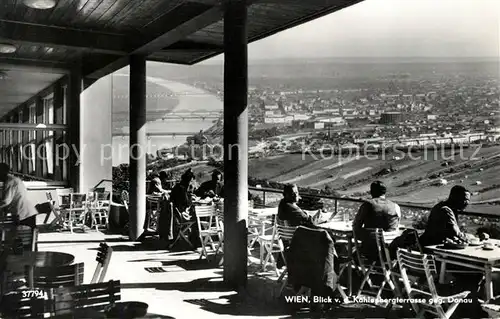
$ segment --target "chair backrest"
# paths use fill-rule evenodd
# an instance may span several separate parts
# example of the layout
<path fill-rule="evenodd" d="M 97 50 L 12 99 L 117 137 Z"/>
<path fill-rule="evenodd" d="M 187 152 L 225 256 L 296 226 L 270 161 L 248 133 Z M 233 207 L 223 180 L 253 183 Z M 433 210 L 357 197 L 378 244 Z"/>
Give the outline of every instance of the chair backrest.
<path fill-rule="evenodd" d="M 212 226 L 213 222 L 216 221 L 216 209 L 215 205 L 202 205 L 198 206 L 194 206 L 196 215 L 197 223 L 199 230 L 200 231 L 208 229 Z M 206 223 L 202 223 L 202 219 L 204 219 L 204 221 Z M 218 227 L 220 226 L 216 225 L 214 226 Z"/>
<path fill-rule="evenodd" d="M 124 190 L 123 190 L 121 194 L 121 199 L 122 203 L 128 211 L 129 209 L 129 202 L 130 200 L 128 191 Z"/>
<path fill-rule="evenodd" d="M 21 242 L 24 250 L 31 251 L 37 251 L 38 231 L 35 227 L 35 230 L 28 226 L 20 225 L 22 226 L 14 226 L 7 228 L 3 229 L 2 237 L 2 244 L 5 248 L 9 248 L 16 249 L 21 247 L 17 247 L 18 244 L 16 240 Z"/>
<path fill-rule="evenodd" d="M 71 209 L 82 209 L 86 207 L 87 201 L 87 194 L 81 193 L 73 193 L 70 195 L 71 205 Z"/>
<path fill-rule="evenodd" d="M 56 195 L 55 206 L 60 208 L 69 207 L 70 203 L 70 194 L 74 192 L 72 188 L 66 188 L 64 189 L 56 189 Z"/>
<path fill-rule="evenodd" d="M 121 299 L 120 292 L 120 281 L 110 281 L 105 283 L 101 283 L 82 285 L 71 287 L 66 287 L 54 289 L 54 294 L 53 308 L 55 315 L 68 314 L 74 313 L 77 309 L 91 308 L 97 310 L 103 310 Z"/>
<path fill-rule="evenodd" d="M 287 226 L 285 222 L 281 220 L 276 217 L 276 222 L 275 220 L 276 227 L 276 231 L 277 239 L 289 241 L 292 239 L 296 229 L 299 227 L 297 226 Z"/>
<path fill-rule="evenodd" d="M 100 192 L 95 192 L 96 198 L 96 199 L 98 202 L 102 202 L 107 201 L 109 204 L 110 198 L 110 194 L 112 194 L 108 191 L 104 191 Z"/>
<path fill-rule="evenodd" d="M 34 286 L 42 288 L 54 288 L 70 286 L 75 286 L 83 284 L 84 270 L 84 263 L 80 263 L 76 264 L 54 267 L 35 267 L 34 272 Z"/>
<path fill-rule="evenodd" d="M 195 212 L 198 217 L 210 217 L 214 216 L 216 212 L 216 208 L 215 205 L 201 205 L 197 206 L 193 206 L 195 207 Z"/>
<path fill-rule="evenodd" d="M 98 283 L 103 282 L 111 259 L 112 252 L 113 252 L 112 248 L 105 243 L 100 243 L 97 254 L 96 260 L 98 264 L 97 264 L 91 283 Z"/>
<path fill-rule="evenodd" d="M 423 273 L 426 277 L 429 291 L 426 292 L 431 294 L 433 299 L 439 298 L 437 292 L 434 282 L 434 279 L 437 275 L 437 271 L 434 258 L 432 255 L 423 254 L 419 252 L 409 251 L 399 248 L 397 251 L 397 259 L 399 264 L 401 276 L 402 276 L 405 288 L 408 294 L 417 289 L 413 287 L 409 277 L 409 273 L 414 276 L 420 277 Z"/>
<path fill-rule="evenodd" d="M 31 227 L 27 226 L 18 226 L 16 231 L 17 233 L 17 237 L 20 238 L 23 244 L 24 249 L 27 249 L 31 251 L 37 251 L 38 231 L 38 229 L 32 229 Z"/>
<path fill-rule="evenodd" d="M 381 229 L 369 229 L 369 238 L 375 240 L 379 258 L 381 265 L 386 267 L 386 269 L 392 269 L 392 261 L 390 255 L 388 243 L 389 245 L 395 238 L 399 236 L 399 232 L 395 231 L 391 232 L 386 232 Z"/>

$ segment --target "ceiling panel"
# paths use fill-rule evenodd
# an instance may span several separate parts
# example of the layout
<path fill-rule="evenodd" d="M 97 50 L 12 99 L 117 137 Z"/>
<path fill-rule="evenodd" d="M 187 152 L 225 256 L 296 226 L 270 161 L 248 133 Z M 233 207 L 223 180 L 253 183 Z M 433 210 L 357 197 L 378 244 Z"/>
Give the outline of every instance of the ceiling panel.
<path fill-rule="evenodd" d="M 0 77 L 0 116 L 2 116 L 9 112 L 13 107 L 21 104 L 35 95 L 62 77 L 64 75 L 58 74 L 47 74 L 35 72 L 21 71 L 18 70 L 14 71 L 5 71 L 0 64 L 0 70 L 7 75 L 4 77 Z"/>

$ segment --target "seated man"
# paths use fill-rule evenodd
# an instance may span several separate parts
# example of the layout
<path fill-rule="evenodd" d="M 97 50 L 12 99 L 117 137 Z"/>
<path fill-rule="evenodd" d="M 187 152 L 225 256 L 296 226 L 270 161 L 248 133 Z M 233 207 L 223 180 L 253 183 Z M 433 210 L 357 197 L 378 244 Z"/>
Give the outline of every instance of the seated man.
<path fill-rule="evenodd" d="M 353 224 L 353 230 L 357 239 L 362 241 L 361 252 L 367 257 L 371 259 L 377 258 L 378 252 L 375 241 L 368 238 L 369 233 L 365 230 L 379 228 L 385 231 L 394 231 L 398 230 L 399 224 L 401 217 L 401 213 L 399 205 L 385 198 L 385 196 L 387 189 L 383 182 L 379 181 L 374 181 L 370 187 L 370 191 L 372 198 L 361 205 L 355 217 Z"/>
<path fill-rule="evenodd" d="M 462 239 L 466 239 L 467 235 L 461 231 L 458 222 L 458 214 L 464 211 L 470 202 L 471 192 L 461 185 L 454 185 L 450 191 L 448 199 L 437 204 L 431 209 L 425 231 L 420 237 L 419 241 L 422 246 L 439 245 L 447 238 L 452 238 L 457 237 Z M 480 287 L 478 284 L 483 276 L 482 271 L 474 271 L 473 269 L 452 264 L 447 264 L 446 268 L 453 276 L 457 282 L 457 286 L 461 287 L 467 290 L 471 290 L 469 297 L 476 301 L 478 297 L 482 297 L 477 292 Z M 493 274 L 493 281 L 497 284 L 500 280 L 497 274 Z M 438 261 L 437 265 L 439 270 L 440 263 Z M 458 271 L 454 275 L 453 271 Z"/>
<path fill-rule="evenodd" d="M 283 194 L 284 198 L 280 202 L 278 209 L 278 220 L 285 221 L 288 226 L 304 226 L 312 228 L 316 228 L 313 218 L 303 211 L 297 204 L 300 198 L 297 186 L 295 185 L 289 184 L 284 186 Z"/>
<path fill-rule="evenodd" d="M 220 171 L 216 170 L 212 172 L 212 179 L 201 184 L 201 185 L 196 192 L 196 195 L 202 198 L 210 197 L 211 198 L 218 196 L 216 197 L 223 197 L 224 186 L 222 182 L 222 174 Z"/>
<path fill-rule="evenodd" d="M 437 204 L 431 209 L 425 231 L 420 238 L 420 242 L 422 246 L 438 245 L 442 243 L 444 239 L 449 238 L 451 239 L 455 237 L 464 238 L 467 236 L 459 229 L 457 214 L 464 211 L 469 204 L 471 193 L 462 186 L 456 185 L 451 190 L 448 199 Z"/>
<path fill-rule="evenodd" d="M 0 201 L 0 212 L 6 215 L 11 214 L 18 225 L 28 226 L 32 228 L 36 228 L 36 216 L 38 212 L 29 199 L 28 192 L 23 181 L 11 174 L 10 167 L 4 163 L 0 163 L 0 180 L 3 184 L 3 196 Z M 2 219 L 5 216 L 1 216 Z"/>

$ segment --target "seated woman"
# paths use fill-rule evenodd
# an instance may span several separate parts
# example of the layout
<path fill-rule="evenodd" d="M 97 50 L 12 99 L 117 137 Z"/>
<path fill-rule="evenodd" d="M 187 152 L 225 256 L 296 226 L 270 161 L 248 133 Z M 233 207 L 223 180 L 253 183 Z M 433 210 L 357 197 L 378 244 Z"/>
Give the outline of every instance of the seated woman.
<path fill-rule="evenodd" d="M 171 192 L 170 197 L 173 207 L 179 211 L 184 219 L 189 220 L 187 219 L 194 220 L 195 218 L 195 214 L 192 197 L 193 196 L 192 191 L 193 187 L 192 186 L 195 181 L 195 176 L 191 169 L 188 169 L 181 177 L 181 181 L 175 185 Z M 199 238 L 199 234 L 197 225 L 193 225 L 190 237 L 189 239 L 195 247 L 199 247 L 201 244 Z"/>
<path fill-rule="evenodd" d="M 191 170 L 192 169 L 188 169 L 181 177 L 180 182 L 175 185 L 171 192 L 171 202 L 174 204 L 172 205 L 180 211 L 178 212 L 188 212 L 192 207 L 193 202 L 192 201 L 192 184 L 195 180 L 195 176 Z"/>

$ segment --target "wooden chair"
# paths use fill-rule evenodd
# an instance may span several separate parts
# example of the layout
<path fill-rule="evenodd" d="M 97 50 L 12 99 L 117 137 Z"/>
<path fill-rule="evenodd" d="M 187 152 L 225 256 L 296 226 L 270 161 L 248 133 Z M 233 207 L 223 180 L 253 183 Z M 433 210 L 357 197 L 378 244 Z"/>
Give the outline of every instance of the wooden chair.
<path fill-rule="evenodd" d="M 146 197 L 147 205 L 146 228 L 152 232 L 157 232 L 158 230 L 158 222 L 159 216 L 161 209 L 161 204 L 163 197 L 159 196 L 147 195 Z"/>
<path fill-rule="evenodd" d="M 79 310 L 85 309 L 104 310 L 108 308 L 121 299 L 120 292 L 120 281 L 108 281 L 110 282 L 84 285 L 70 287 L 66 287 L 54 289 L 53 296 L 53 303 L 50 311 L 56 315 L 73 314 Z"/>
<path fill-rule="evenodd" d="M 87 194 L 79 193 L 71 193 L 70 196 L 70 207 L 66 210 L 68 214 L 68 220 L 69 224 L 70 232 L 73 233 L 73 228 L 80 227 L 85 231 L 85 226 L 86 218 L 88 211 Z"/>
<path fill-rule="evenodd" d="M 368 239 L 376 241 L 376 247 L 378 255 L 378 260 L 372 260 L 367 267 L 365 263 L 367 260 L 360 256 L 360 263 L 364 264 L 363 270 L 364 275 L 357 294 L 358 298 L 362 293 L 370 295 L 374 294 L 375 298 L 378 299 L 382 297 L 382 293 L 387 285 L 393 293 L 393 297 L 400 297 L 402 296 L 398 286 L 398 279 L 396 278 L 395 269 L 398 262 L 391 260 L 388 245 L 393 240 L 400 235 L 398 231 L 390 232 L 385 232 L 381 229 L 370 229 Z M 374 279 L 375 276 L 383 279 L 380 285 L 369 284 L 370 288 L 375 288 L 375 291 L 364 290 L 365 285 L 368 283 L 369 279 Z"/>
<path fill-rule="evenodd" d="M 49 308 L 51 307 L 47 305 L 47 301 L 44 296 L 33 293 L 28 294 L 26 290 L 16 290 L 3 295 L 0 308 L 0 318 L 43 318 L 50 315 Z"/>
<path fill-rule="evenodd" d="M 276 264 L 276 261 L 273 255 L 275 253 L 281 254 L 286 266 L 286 260 L 284 254 L 285 247 L 284 246 L 283 240 L 290 242 L 297 227 L 295 226 L 286 226 L 283 222 L 278 219 L 276 214 L 272 235 L 261 235 L 259 238 L 259 242 L 261 247 L 260 252 L 261 261 L 263 261 L 262 265 L 264 271 L 269 262 L 273 267 L 277 276 L 279 276 L 278 280 L 280 283 L 286 273 L 286 269 L 281 276 Z"/>
<path fill-rule="evenodd" d="M 33 229 L 31 227 L 27 226 L 18 226 L 16 230 L 17 236 L 22 241 L 24 250 L 33 251 L 38 251 L 38 236 L 39 232 L 37 228 Z"/>
<path fill-rule="evenodd" d="M 412 307 L 419 318 L 423 318 L 426 313 L 428 313 L 435 317 L 449 319 L 459 305 L 458 301 L 468 296 L 471 291 L 465 291 L 451 296 L 443 297 L 438 294 L 434 281 L 438 276 L 434 258 L 432 255 L 422 254 L 418 252 L 409 252 L 402 249 L 398 249 L 397 254 L 397 258 L 406 293 L 409 299 L 419 299 L 424 302 L 419 303 L 415 302 L 411 303 Z M 423 276 L 426 280 L 428 285 L 419 285 L 418 288 L 413 286 L 409 275 L 416 275 Z M 448 305 L 445 310 L 444 305 Z"/>
<path fill-rule="evenodd" d="M 195 212 L 201 245 L 200 260 L 204 257 L 208 259 L 208 253 L 206 249 L 206 245 L 210 245 L 213 251 L 215 251 L 215 257 L 217 256 L 220 245 L 219 242 L 216 249 L 216 243 L 214 242 L 212 237 L 219 236 L 220 234 L 219 228 L 216 222 L 216 209 L 215 205 L 203 205 L 201 206 L 195 206 Z"/>
<path fill-rule="evenodd" d="M 187 243 L 190 247 L 194 249 L 193 245 L 189 239 L 189 232 L 196 221 L 190 219 L 186 219 L 180 211 L 170 202 L 172 212 L 174 219 L 174 223 L 176 226 L 178 231 L 174 240 L 170 246 L 170 248 L 174 247 L 180 240 L 182 240 Z"/>
<path fill-rule="evenodd" d="M 99 230 L 99 227 L 107 227 L 109 223 L 110 198 L 110 191 L 102 191 L 100 192 L 93 192 L 93 198 L 90 211 L 92 223 L 91 228 L 95 227 L 96 230 Z"/>
<path fill-rule="evenodd" d="M 218 233 L 219 238 L 219 242 L 218 251 L 222 253 L 223 254 L 224 248 L 224 202 L 220 202 L 216 204 L 216 206 L 215 221 Z M 219 266 L 223 264 L 224 260 L 224 256 L 222 255 L 222 257 L 219 263 Z"/>
<path fill-rule="evenodd" d="M 98 263 L 94 272 L 93 277 L 90 284 L 99 283 L 103 283 L 111 258 L 113 250 L 105 243 L 100 243 L 96 259 Z"/>
<path fill-rule="evenodd" d="M 84 263 L 79 263 L 77 264 L 54 267 L 36 267 L 34 270 L 34 286 L 38 288 L 57 288 L 62 286 L 67 287 L 75 286 L 83 284 L 84 272 Z"/>

